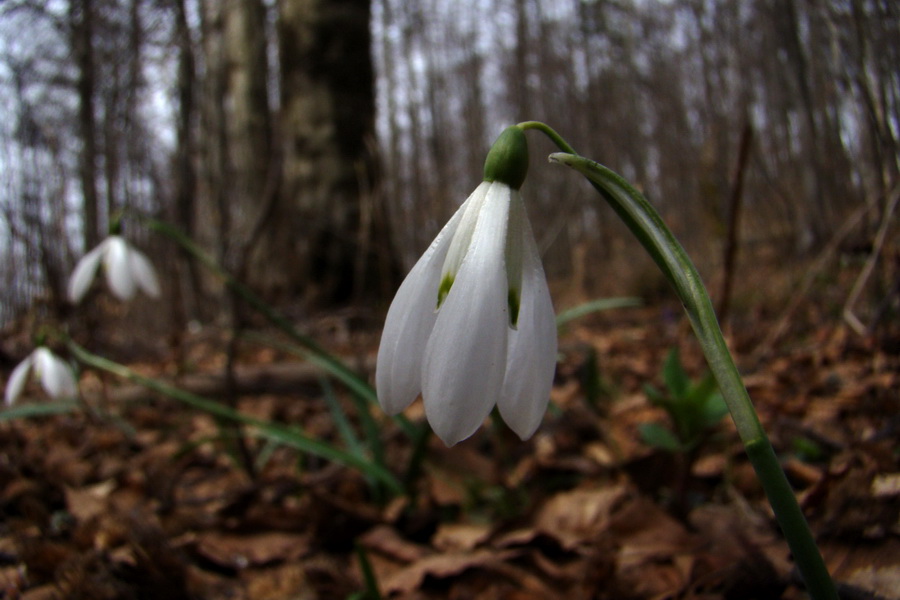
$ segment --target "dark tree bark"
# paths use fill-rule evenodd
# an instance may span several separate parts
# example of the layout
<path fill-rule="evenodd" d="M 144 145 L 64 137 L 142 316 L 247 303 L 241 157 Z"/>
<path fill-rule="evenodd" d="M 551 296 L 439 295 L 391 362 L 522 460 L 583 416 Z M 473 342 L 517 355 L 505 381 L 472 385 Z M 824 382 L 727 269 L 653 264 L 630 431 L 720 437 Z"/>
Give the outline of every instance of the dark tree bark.
<path fill-rule="evenodd" d="M 292 214 L 293 230 L 288 233 L 303 264 L 295 265 L 292 256 L 282 258 L 283 269 L 289 269 L 300 276 L 295 280 L 309 300 L 327 304 L 344 302 L 358 295 L 378 277 L 384 282 L 384 273 L 376 272 L 389 248 L 385 213 L 375 194 L 374 117 L 375 113 L 374 76 L 371 54 L 370 0 L 281 0 L 279 30 L 283 118 L 281 128 L 284 156 L 282 204 Z"/>
<path fill-rule="evenodd" d="M 178 49 L 177 101 L 176 126 L 176 146 L 173 158 L 174 192 L 173 221 L 191 237 L 197 236 L 196 215 L 197 174 L 194 159 L 197 144 L 195 139 L 196 99 L 196 81 L 197 75 L 195 51 L 187 18 L 186 0 L 178 0 L 175 4 L 175 39 Z M 201 280 L 197 264 L 186 255 L 182 255 L 177 268 L 181 281 L 174 288 L 181 302 L 172 302 L 176 311 L 175 319 L 186 324 L 188 314 L 193 318 L 202 316 L 202 303 L 198 301 L 202 293 Z"/>
<path fill-rule="evenodd" d="M 83 234 L 86 251 L 96 246 L 100 239 L 99 196 L 97 185 L 97 128 L 94 108 L 95 96 L 94 41 L 94 17 L 92 0 L 72 0 L 70 7 L 71 41 L 77 70 L 78 127 L 82 145 L 80 155 L 80 176 L 83 198 Z"/>

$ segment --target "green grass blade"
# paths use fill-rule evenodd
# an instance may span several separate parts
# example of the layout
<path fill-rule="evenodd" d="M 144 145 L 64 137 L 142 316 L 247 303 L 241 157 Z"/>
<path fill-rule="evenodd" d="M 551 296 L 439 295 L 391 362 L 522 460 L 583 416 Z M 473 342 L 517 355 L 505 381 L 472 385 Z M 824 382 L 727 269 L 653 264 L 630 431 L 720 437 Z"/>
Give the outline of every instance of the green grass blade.
<path fill-rule="evenodd" d="M 559 328 L 572 321 L 592 313 L 619 308 L 637 307 L 642 305 L 642 299 L 635 297 L 620 297 L 616 298 L 608 298 L 592 300 L 561 312 L 556 317 L 556 325 Z"/>
<path fill-rule="evenodd" d="M 0 410 L 0 422 L 7 421 L 72 413 L 77 412 L 83 408 L 83 405 L 75 401 L 55 401 L 53 402 L 35 403 L 19 404 Z"/>

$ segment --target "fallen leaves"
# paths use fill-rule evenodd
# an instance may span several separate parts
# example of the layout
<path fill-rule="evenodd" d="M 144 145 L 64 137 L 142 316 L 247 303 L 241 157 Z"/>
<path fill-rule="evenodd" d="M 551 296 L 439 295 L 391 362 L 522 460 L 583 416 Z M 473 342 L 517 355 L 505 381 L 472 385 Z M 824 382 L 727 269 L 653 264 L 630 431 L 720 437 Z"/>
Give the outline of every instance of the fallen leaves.
<path fill-rule="evenodd" d="M 345 598 L 366 588 L 357 552 L 369 563 L 384 599 L 414 600 L 479 598 L 597 600 L 801 598 L 790 558 L 753 473 L 728 423 L 690 461 L 643 446 L 636 435 L 639 424 L 666 419 L 641 393 L 641 385 L 656 376 L 676 333 L 648 309 L 623 327 L 579 327 L 570 329 L 552 398 L 553 407 L 537 435 L 524 445 L 502 427 L 491 427 L 450 450 L 433 440 L 411 494 L 382 503 L 370 495 L 364 478 L 350 469 L 251 440 L 258 468 L 254 476 L 239 467 L 216 420 L 154 398 L 144 404 L 104 406 L 102 411 L 6 423 L 0 432 L 0 597 L 33 600 L 68 598 L 141 598 L 141 590 L 154 589 L 154 597 L 245 600 Z M 843 584 L 890 599 L 900 596 L 900 458 L 897 447 L 900 400 L 900 358 L 873 342 L 826 331 L 748 370 L 748 385 L 836 578 Z M 273 379 L 302 372 L 291 365 L 247 368 L 255 377 L 241 408 L 255 415 L 304 425 L 323 439 L 338 439 L 326 405 L 310 385 L 291 391 Z M 408 463 L 411 448 L 385 419 L 384 439 L 390 467 L 399 475 Z M 587 402 L 584 361 L 595 359 L 603 393 Z M 683 358 L 694 376 L 703 369 L 696 347 L 685 344 Z M 415 421 L 420 403 L 407 414 Z"/>

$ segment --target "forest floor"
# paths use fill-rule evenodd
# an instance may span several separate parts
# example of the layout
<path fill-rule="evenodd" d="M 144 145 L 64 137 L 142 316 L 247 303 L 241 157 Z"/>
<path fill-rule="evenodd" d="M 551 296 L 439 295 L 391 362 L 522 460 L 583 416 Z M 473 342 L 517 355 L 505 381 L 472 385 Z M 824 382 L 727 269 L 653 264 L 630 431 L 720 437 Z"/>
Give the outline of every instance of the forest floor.
<path fill-rule="evenodd" d="M 705 369 L 701 353 L 674 305 L 613 310 L 574 321 L 563 331 L 551 408 L 535 436 L 523 444 L 500 423 L 492 421 L 470 439 L 449 449 L 433 436 L 427 438 L 420 470 L 407 479 L 407 493 L 390 496 L 357 470 L 249 435 L 238 453 L 234 428 L 205 413 L 97 373 L 83 373 L 81 387 L 88 410 L 0 422 L 0 599 L 223 599 L 258 600 L 363 598 L 374 580 L 383 599 L 797 599 L 806 597 L 762 491 L 727 417 L 694 453 L 662 451 L 642 443 L 638 427 L 669 418 L 648 400 L 644 383 L 664 390 L 661 371 L 670 348 L 679 347 L 686 371 L 696 379 Z M 727 328 L 747 385 L 844 598 L 900 598 L 900 338 L 896 325 L 877 335 L 859 336 L 808 307 L 798 310 L 804 323 L 763 344 L 775 321 L 757 314 Z M 316 439 L 343 443 L 322 389 L 332 389 L 356 425 L 349 393 L 338 384 L 323 388 L 319 375 L 280 351 L 245 345 L 239 375 L 253 380 L 237 407 L 254 417 L 299 426 Z M 319 339 L 370 377 L 378 336 L 376 327 L 356 331 L 336 316 Z M 185 354 L 194 374 L 221 375 L 223 334 L 205 331 L 185 339 Z M 387 467 L 400 478 L 413 458 L 412 443 L 396 424 L 374 406 L 370 413 L 380 423 Z M 174 358 L 163 356 L 130 365 L 143 374 L 174 380 Z M 414 424 L 424 419 L 419 401 L 405 413 Z"/>

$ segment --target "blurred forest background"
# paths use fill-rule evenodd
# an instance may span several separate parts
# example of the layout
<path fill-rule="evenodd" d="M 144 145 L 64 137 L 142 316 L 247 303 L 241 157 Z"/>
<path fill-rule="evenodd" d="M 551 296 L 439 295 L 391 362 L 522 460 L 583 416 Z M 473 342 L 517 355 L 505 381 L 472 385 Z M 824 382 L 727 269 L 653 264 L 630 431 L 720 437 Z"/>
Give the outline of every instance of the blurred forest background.
<path fill-rule="evenodd" d="M 371 375 L 383 316 L 401 278 L 480 179 L 486 151 L 505 126 L 526 120 L 546 121 L 583 154 L 621 173 L 648 196 L 688 250 L 709 288 L 748 389 L 844 598 L 900 598 L 900 218 L 900 1 L 873 0 L 0 0 L 0 372 L 4 380 L 46 332 L 51 349 L 79 361 L 80 402 L 48 402 L 36 386 L 34 400 L 0 410 L 0 599 L 281 600 L 285 598 L 547 598 L 612 600 L 807 598 L 736 432 L 726 421 L 700 352 L 662 275 L 584 178 L 545 159 L 556 148 L 529 131 L 532 166 L 523 190 L 558 313 L 597 297 L 638 296 L 644 304 L 563 323 L 550 409 L 538 433 L 524 444 L 497 421 L 450 450 L 430 434 L 420 402 L 392 420 L 376 407 Z M 123 236 L 150 256 L 161 277 L 164 299 L 118 302 L 99 282 L 77 308 L 65 296 L 75 261 L 100 242 L 124 209 Z M 142 221 L 141 214 L 172 223 L 285 315 L 274 319 Z"/>
<path fill-rule="evenodd" d="M 582 153 L 622 173 L 654 201 L 708 278 L 714 295 L 736 254 L 738 299 L 760 291 L 751 274 L 765 267 L 805 264 L 830 244 L 841 249 L 831 256 L 865 257 L 896 202 L 900 154 L 900 6 L 891 0 L 667 0 L 419 0 L 7 0 L 0 5 L 0 282 L 0 324 L 8 324 L 32 310 L 40 317 L 66 312 L 65 283 L 76 259 L 104 237 L 112 216 L 124 207 L 173 221 L 271 301 L 301 309 L 359 304 L 384 308 L 402 276 L 454 209 L 479 182 L 485 150 L 505 125 L 525 120 L 545 120 Z M 550 279 L 559 283 L 558 305 L 609 292 L 652 297 L 666 285 L 640 258 L 628 234 L 579 177 L 545 163 L 552 145 L 532 134 L 532 171 L 524 189 Z M 157 312 L 159 327 L 213 319 L 221 292 L 169 245 L 126 218 L 124 235 L 149 252 L 162 272 L 171 311 Z M 896 266 L 888 259 L 868 287 L 870 319 L 895 291 Z"/>

